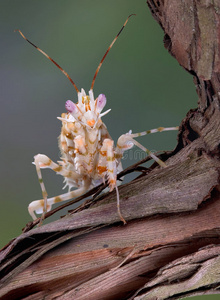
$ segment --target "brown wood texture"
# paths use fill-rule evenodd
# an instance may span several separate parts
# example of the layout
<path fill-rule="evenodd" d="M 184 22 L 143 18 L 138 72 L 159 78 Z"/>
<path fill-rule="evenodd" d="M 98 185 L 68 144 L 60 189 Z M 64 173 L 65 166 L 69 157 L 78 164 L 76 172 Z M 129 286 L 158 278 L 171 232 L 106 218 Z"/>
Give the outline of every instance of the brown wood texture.
<path fill-rule="evenodd" d="M 198 295 L 220 293 L 220 194 L 219 190 L 220 159 L 220 3 L 216 0 L 157 0 L 148 0 L 147 2 L 153 16 L 164 30 L 164 44 L 171 55 L 175 57 L 182 67 L 192 74 L 199 98 L 198 108 L 189 111 L 181 124 L 177 147 L 173 152 L 160 155 L 169 167 L 162 169 L 155 164 L 146 170 L 136 165 L 133 170 L 142 170 L 142 175 L 132 182 L 119 187 L 122 214 L 128 223 L 124 226 L 117 216 L 115 191 L 102 195 L 94 200 L 89 198 L 85 205 L 56 221 L 40 227 L 33 228 L 39 221 L 26 225 L 23 233 L 8 244 L 0 251 L 0 299 L 178 299 L 192 295 Z"/>

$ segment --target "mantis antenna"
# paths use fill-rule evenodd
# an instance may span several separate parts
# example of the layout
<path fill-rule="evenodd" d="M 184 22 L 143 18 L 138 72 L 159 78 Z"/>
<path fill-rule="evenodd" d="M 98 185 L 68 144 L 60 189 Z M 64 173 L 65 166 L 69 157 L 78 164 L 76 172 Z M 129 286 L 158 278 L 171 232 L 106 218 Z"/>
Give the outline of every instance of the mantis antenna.
<path fill-rule="evenodd" d="M 114 39 L 105 53 L 99 64 L 97 69 L 96 70 L 95 74 L 93 78 L 91 86 L 91 90 L 93 90 L 94 84 L 98 73 L 108 53 L 113 46 L 116 41 L 118 37 L 119 36 L 126 25 L 128 21 L 131 16 L 135 15 L 136 14 L 132 14 L 130 15 L 129 15 L 124 24 L 120 30 L 119 32 Z"/>
<path fill-rule="evenodd" d="M 14 31 L 18 31 L 23 38 L 29 43 L 33 46 L 40 52 L 45 56 L 60 69 L 63 74 L 67 77 L 74 87 L 77 93 L 79 93 L 79 91 L 75 83 L 74 82 L 65 70 L 57 63 L 47 54 L 42 50 L 38 47 L 25 37 L 23 33 L 18 29 Z"/>

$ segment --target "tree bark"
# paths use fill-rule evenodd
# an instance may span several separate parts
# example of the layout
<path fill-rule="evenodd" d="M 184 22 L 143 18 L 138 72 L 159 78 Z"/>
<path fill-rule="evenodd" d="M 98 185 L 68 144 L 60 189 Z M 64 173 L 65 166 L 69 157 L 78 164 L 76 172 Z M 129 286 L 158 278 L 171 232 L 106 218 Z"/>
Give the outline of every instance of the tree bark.
<path fill-rule="evenodd" d="M 0 253 L 1 266 L 0 271 L 0 299 L 177 299 L 193 295 L 220 293 L 220 197 L 219 186 L 220 162 L 219 158 L 220 150 L 220 3 L 216 0 L 148 0 L 147 2 L 153 16 L 164 31 L 164 44 L 171 55 L 175 57 L 182 67 L 192 74 L 199 98 L 198 108 L 189 111 L 181 124 L 177 148 L 170 153 L 165 153 L 160 157 L 166 161 L 167 168 L 161 169 L 155 164 L 146 170 L 137 166 L 127 171 L 142 170 L 142 175 L 132 182 L 119 187 L 121 209 L 123 216 L 128 223 L 124 227 L 119 220 L 116 208 L 116 198 L 115 191 L 103 195 L 95 200 L 90 199 L 82 206 L 61 219 L 46 225 L 32 229 L 40 220 L 27 225 L 22 234 L 5 246 Z"/>

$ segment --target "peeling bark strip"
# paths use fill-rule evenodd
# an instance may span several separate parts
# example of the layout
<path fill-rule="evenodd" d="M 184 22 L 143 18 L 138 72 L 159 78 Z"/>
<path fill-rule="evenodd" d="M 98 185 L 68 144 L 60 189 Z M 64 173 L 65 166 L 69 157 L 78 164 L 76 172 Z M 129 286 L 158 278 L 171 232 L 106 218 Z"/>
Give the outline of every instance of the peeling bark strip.
<path fill-rule="evenodd" d="M 120 187 L 121 207 L 123 215 L 129 223 L 124 227 L 118 221 L 114 192 L 102 196 L 84 207 L 55 222 L 30 230 L 34 223 L 26 227 L 26 232 L 9 243 L 0 253 L 0 299 L 81 299 L 162 299 L 179 299 L 187 296 L 220 293 L 220 199 L 219 185 L 220 163 L 220 4 L 218 0 L 147 0 L 153 16 L 163 29 L 165 46 L 183 67 L 194 76 L 194 80 L 199 98 L 197 109 L 190 110 L 182 122 L 176 149 L 172 153 L 164 154 L 168 168 L 158 169 L 154 163 L 143 176 L 130 183 Z"/>
<path fill-rule="evenodd" d="M 204 112 L 215 97 L 219 100 L 220 84 L 220 5 L 218 0 L 187 0 L 183 1 L 169 0 L 161 0 L 157 1 L 149 0 L 147 2 L 153 16 L 160 25 L 164 31 L 164 44 L 170 54 L 176 58 L 180 65 L 184 67 L 188 71 L 195 76 L 194 80 L 197 86 L 197 92 L 199 96 L 199 105 L 198 109 Z"/>
<path fill-rule="evenodd" d="M 193 254 L 187 256 L 176 260 L 167 265 L 159 271 L 156 277 L 136 293 L 135 299 L 139 300 L 144 299 L 165 299 L 174 295 L 173 299 L 178 299 L 183 297 L 187 297 L 187 295 L 199 295 L 195 290 L 203 289 L 199 294 L 209 294 L 210 288 L 211 286 L 213 293 L 219 294 L 217 283 L 220 281 L 219 266 L 220 268 L 220 255 L 219 257 L 220 246 L 211 245 L 213 246 L 206 247 Z M 178 298 L 174 297 L 178 294 Z"/>
<path fill-rule="evenodd" d="M 209 80 L 212 78 L 213 72 L 219 73 L 220 67 L 219 50 L 220 52 L 220 38 L 219 7 L 219 0 L 201 0 L 203 1 L 193 0 L 178 1 L 174 0 L 154 1 L 149 0 L 148 4 L 154 17 L 164 30 L 165 34 L 165 46 L 168 50 L 177 60 L 182 66 L 190 72 L 196 73 L 198 77 L 204 80 Z"/>

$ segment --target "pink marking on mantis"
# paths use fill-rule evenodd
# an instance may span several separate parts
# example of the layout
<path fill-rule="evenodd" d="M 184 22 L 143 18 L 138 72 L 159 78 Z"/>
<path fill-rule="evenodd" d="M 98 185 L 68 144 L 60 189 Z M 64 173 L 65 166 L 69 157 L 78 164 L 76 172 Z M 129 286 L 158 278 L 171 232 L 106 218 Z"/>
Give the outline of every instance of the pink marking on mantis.
<path fill-rule="evenodd" d="M 104 94 L 100 94 L 97 99 L 96 109 L 98 113 L 99 112 L 100 113 L 106 104 L 106 96 Z"/>
<path fill-rule="evenodd" d="M 65 104 L 65 106 L 66 110 L 70 113 L 77 113 L 78 111 L 78 109 L 75 103 L 70 100 L 67 100 Z"/>

